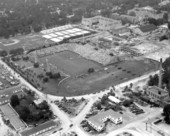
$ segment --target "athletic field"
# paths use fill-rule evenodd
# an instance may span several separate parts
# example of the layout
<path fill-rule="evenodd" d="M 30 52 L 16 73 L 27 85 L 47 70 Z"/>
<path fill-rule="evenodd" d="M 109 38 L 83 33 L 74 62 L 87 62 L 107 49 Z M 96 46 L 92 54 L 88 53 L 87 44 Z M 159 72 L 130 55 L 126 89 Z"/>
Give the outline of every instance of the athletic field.
<path fill-rule="evenodd" d="M 121 62 L 114 64 L 106 66 L 103 66 L 95 62 L 83 58 L 77 54 L 69 51 L 65 51 L 43 58 L 39 61 L 44 62 L 46 58 L 50 64 L 54 65 L 59 69 L 68 75 L 70 76 L 58 84 L 53 85 L 52 84 L 50 88 L 45 88 L 45 92 L 50 94 L 62 96 L 75 96 L 87 94 L 94 93 L 101 91 L 113 85 L 116 85 L 143 75 L 156 70 L 159 68 L 159 63 L 156 61 L 148 59 L 138 60 L 134 60 Z M 94 68 L 96 72 L 89 74 L 87 72 L 89 68 Z"/>

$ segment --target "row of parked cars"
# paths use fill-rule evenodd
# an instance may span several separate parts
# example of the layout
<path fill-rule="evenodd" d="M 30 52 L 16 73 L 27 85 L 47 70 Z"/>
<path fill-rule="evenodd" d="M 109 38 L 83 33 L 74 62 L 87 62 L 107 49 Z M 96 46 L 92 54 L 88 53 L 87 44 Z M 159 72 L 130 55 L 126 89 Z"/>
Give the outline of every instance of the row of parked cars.
<path fill-rule="evenodd" d="M 8 88 L 12 86 L 14 86 L 19 84 L 19 80 L 15 79 L 12 75 L 8 70 L 3 67 L 5 66 L 0 65 L 0 90 L 2 90 L 6 88 Z"/>
<path fill-rule="evenodd" d="M 137 115 L 144 113 L 145 113 L 144 110 L 137 106 L 138 105 L 133 104 L 131 106 L 130 104 L 130 108 L 129 106 L 131 112 Z"/>

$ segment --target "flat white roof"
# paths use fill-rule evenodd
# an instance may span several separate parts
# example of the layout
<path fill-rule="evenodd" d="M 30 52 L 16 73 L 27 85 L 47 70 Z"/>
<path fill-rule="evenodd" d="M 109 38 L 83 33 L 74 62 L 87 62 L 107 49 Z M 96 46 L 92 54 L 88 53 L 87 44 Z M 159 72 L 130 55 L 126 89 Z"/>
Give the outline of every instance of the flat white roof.
<path fill-rule="evenodd" d="M 65 31 L 62 31 L 60 32 L 64 34 L 62 35 L 67 34 L 69 33 Z"/>
<path fill-rule="evenodd" d="M 56 38 L 51 38 L 53 39 L 49 39 L 55 42 L 59 42 L 63 40 Z"/>
<path fill-rule="evenodd" d="M 77 28 L 75 28 L 71 30 L 75 31 L 82 31 L 82 29 Z"/>
<path fill-rule="evenodd" d="M 72 36 L 69 35 L 65 35 L 64 38 L 68 38 Z"/>
<path fill-rule="evenodd" d="M 50 34 L 49 35 L 49 36 L 54 37 L 58 36 L 57 35 L 53 33 L 52 33 Z"/>
<path fill-rule="evenodd" d="M 120 103 L 121 101 L 115 97 L 113 96 L 109 96 L 108 99 L 115 103 Z"/>
<path fill-rule="evenodd" d="M 90 33 L 89 31 L 81 31 L 85 34 Z"/>
<path fill-rule="evenodd" d="M 42 37 L 46 38 L 47 39 L 51 39 L 52 37 L 48 35 L 43 35 Z"/>
<path fill-rule="evenodd" d="M 57 32 L 54 34 L 61 35 L 59 36 L 63 35 L 64 35 L 64 34 L 60 32 Z"/>
<path fill-rule="evenodd" d="M 57 37 L 55 38 L 63 40 L 64 38 L 62 35 L 61 37 Z"/>
<path fill-rule="evenodd" d="M 74 33 L 68 35 L 72 36 L 76 36 L 76 34 Z"/>
<path fill-rule="evenodd" d="M 74 34 L 80 35 L 83 33 L 80 32 L 78 32 Z"/>

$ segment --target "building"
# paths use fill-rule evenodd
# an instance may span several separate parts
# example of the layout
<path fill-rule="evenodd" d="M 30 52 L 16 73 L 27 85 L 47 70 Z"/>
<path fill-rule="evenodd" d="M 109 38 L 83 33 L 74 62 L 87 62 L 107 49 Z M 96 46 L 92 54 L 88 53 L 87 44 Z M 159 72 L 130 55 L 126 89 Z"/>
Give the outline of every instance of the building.
<path fill-rule="evenodd" d="M 115 29 L 112 30 L 112 34 L 121 36 L 126 35 L 130 35 L 131 33 L 131 32 L 130 28 L 126 26 L 122 26 L 122 27 Z"/>
<path fill-rule="evenodd" d="M 129 16 L 131 13 L 135 14 L 136 19 L 139 21 L 143 21 L 143 19 L 148 18 L 146 17 L 153 18 L 157 19 L 162 18 L 164 13 L 163 12 L 161 13 L 157 13 L 157 11 L 152 8 L 153 7 L 147 6 L 145 7 L 137 7 L 128 11 Z"/>
<path fill-rule="evenodd" d="M 130 28 L 133 33 L 140 35 L 146 35 L 157 29 L 158 27 L 152 24 L 148 24 L 146 25 L 141 25 L 136 27 L 132 27 Z"/>
<path fill-rule="evenodd" d="M 104 31 L 106 31 L 117 28 L 118 27 L 122 26 L 122 24 L 120 20 L 116 20 L 108 18 L 107 18 L 100 16 L 94 16 L 96 17 L 88 18 L 82 18 L 82 25 L 84 25 L 86 27 L 99 30 Z"/>
<path fill-rule="evenodd" d="M 121 101 L 115 97 L 113 96 L 109 96 L 108 99 L 112 102 L 117 104 L 121 103 Z"/>
<path fill-rule="evenodd" d="M 132 16 L 124 14 L 113 13 L 111 16 L 111 18 L 117 20 L 122 20 L 120 21 L 134 24 L 138 23 L 139 20 L 138 19 L 136 16 Z"/>
<path fill-rule="evenodd" d="M 37 126 L 30 129 L 28 129 L 24 131 L 21 132 L 21 136 L 39 136 L 50 135 L 50 132 L 55 130 L 55 129 L 59 127 L 59 122 L 55 123 L 57 122 L 51 121 L 49 121 L 47 122 Z"/>
<path fill-rule="evenodd" d="M 87 119 L 88 124 L 92 127 L 97 131 L 99 132 L 103 130 L 105 126 L 105 122 L 108 120 L 109 120 L 116 124 L 119 124 L 123 122 L 123 120 L 120 114 L 112 110 L 108 110 L 104 112 L 102 112 L 100 113 Z"/>
<path fill-rule="evenodd" d="M 19 116 L 13 109 L 9 104 L 4 104 L 6 105 L 0 106 L 0 109 L 2 113 L 3 119 L 6 121 L 4 122 L 9 122 L 14 128 L 16 131 L 21 131 L 25 129 L 26 128 L 26 124 L 20 120 Z"/>
<path fill-rule="evenodd" d="M 156 86 L 151 86 L 147 88 L 146 93 L 152 100 L 157 101 L 162 101 L 169 96 L 168 91 L 167 91 Z"/>
<path fill-rule="evenodd" d="M 156 86 L 151 86 L 147 88 L 146 93 L 152 100 L 161 102 L 161 104 L 166 103 L 166 102 L 169 98 L 169 94 L 167 90 L 166 89 L 162 89 L 162 70 L 163 72 L 162 67 L 162 59 L 160 59 L 159 75 L 158 78 L 159 76 L 158 87 Z"/>

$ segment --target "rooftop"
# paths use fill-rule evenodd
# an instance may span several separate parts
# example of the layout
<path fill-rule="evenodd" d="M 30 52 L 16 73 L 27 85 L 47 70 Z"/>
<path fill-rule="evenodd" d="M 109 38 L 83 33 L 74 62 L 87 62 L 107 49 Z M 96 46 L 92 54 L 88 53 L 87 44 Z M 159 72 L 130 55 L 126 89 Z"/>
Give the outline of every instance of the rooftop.
<path fill-rule="evenodd" d="M 7 105 L 0 106 L 0 110 L 1 110 L 3 114 L 6 119 L 10 119 L 9 120 L 11 124 L 15 129 L 16 130 L 22 129 L 25 128 L 25 124 L 20 120 L 18 115 L 17 114 L 12 108 L 9 104 L 5 104 Z"/>
<path fill-rule="evenodd" d="M 162 96 L 164 96 L 168 95 L 168 92 L 167 91 L 156 86 L 150 86 L 148 89 L 155 94 L 157 94 L 158 96 L 158 94 Z M 160 92 L 160 93 L 159 94 L 159 92 Z"/>
<path fill-rule="evenodd" d="M 22 132 L 21 135 L 24 136 L 30 136 L 34 134 L 37 135 L 39 135 L 48 131 L 56 127 L 57 124 L 53 121 L 48 121 L 50 122 L 45 123 L 33 128 Z"/>
<path fill-rule="evenodd" d="M 111 110 L 108 110 L 104 112 L 102 112 L 96 115 L 91 117 L 88 119 L 87 120 L 91 122 L 96 126 L 99 126 L 104 125 L 104 122 L 101 120 L 107 117 L 111 117 L 110 116 L 113 118 L 118 118 L 122 116 L 118 113 L 110 109 Z"/>

